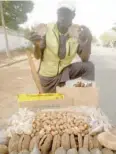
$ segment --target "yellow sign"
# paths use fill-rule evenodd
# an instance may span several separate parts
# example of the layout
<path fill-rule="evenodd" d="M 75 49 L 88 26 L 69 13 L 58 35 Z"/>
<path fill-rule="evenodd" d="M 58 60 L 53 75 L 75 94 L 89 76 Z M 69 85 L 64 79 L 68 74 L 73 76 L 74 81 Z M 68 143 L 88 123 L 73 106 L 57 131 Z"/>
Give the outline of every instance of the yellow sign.
<path fill-rule="evenodd" d="M 64 95 L 62 94 L 54 93 L 50 94 L 51 93 L 47 94 L 19 94 L 18 97 L 18 102 L 31 101 L 47 100 L 51 100 L 64 99 Z"/>

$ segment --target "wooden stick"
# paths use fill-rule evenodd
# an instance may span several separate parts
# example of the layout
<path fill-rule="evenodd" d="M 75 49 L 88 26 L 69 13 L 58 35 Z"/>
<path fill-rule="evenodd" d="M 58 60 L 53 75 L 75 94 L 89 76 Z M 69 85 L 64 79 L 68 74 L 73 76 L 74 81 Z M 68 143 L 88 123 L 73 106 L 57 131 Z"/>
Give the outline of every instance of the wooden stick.
<path fill-rule="evenodd" d="M 31 70 L 32 76 L 35 83 L 39 92 L 39 93 L 43 93 L 43 91 L 39 77 L 39 75 L 37 74 L 35 65 L 32 58 L 31 53 L 28 49 L 27 51 L 27 55 L 29 63 Z"/>

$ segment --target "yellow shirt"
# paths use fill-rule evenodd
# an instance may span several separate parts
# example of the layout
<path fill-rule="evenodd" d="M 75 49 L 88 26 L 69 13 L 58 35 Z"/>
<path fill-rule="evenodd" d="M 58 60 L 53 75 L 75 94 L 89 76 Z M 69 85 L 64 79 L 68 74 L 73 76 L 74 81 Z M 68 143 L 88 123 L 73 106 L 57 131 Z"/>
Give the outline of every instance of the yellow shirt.
<path fill-rule="evenodd" d="M 47 25 L 46 42 L 46 47 L 44 51 L 43 62 L 42 60 L 39 74 L 42 76 L 49 77 L 53 77 L 57 75 L 66 67 L 71 63 L 77 52 L 78 42 L 74 38 L 70 37 L 69 38 L 66 43 L 66 55 L 64 59 L 60 59 L 58 55 L 59 45 L 59 32 L 57 27 L 56 24 L 49 24 Z"/>

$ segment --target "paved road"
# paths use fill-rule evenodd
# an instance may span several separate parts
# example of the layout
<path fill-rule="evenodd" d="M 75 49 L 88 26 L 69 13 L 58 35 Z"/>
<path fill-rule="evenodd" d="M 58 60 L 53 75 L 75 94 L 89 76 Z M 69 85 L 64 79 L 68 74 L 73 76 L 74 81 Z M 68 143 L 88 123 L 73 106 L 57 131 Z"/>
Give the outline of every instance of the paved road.
<path fill-rule="evenodd" d="M 7 68 L 4 68 L 0 69 L 0 117 L 6 117 L 13 113 L 16 109 L 17 108 L 16 101 L 16 95 L 19 93 L 30 93 L 37 92 L 35 85 L 32 80 L 30 71 L 28 66 L 28 62 L 26 60 L 25 62 L 19 63 Z M 93 52 L 91 59 L 95 64 L 96 68 L 96 77 L 97 85 L 100 89 L 100 105 L 104 112 L 108 115 L 111 120 L 112 118 L 113 123 L 116 124 L 115 116 L 116 114 L 115 108 L 116 98 L 116 81 L 115 83 L 116 77 L 116 51 L 112 51 L 112 49 L 99 48 L 95 48 L 94 47 Z"/>
<path fill-rule="evenodd" d="M 100 105 L 101 107 L 104 111 L 109 117 L 111 120 L 112 118 L 112 123 L 116 124 L 116 118 L 115 120 L 116 114 L 116 81 L 116 48 L 115 50 L 102 48 L 94 48 L 93 51 L 94 51 L 91 60 L 95 63 L 96 71 L 96 80 L 97 84 L 100 89 Z"/>

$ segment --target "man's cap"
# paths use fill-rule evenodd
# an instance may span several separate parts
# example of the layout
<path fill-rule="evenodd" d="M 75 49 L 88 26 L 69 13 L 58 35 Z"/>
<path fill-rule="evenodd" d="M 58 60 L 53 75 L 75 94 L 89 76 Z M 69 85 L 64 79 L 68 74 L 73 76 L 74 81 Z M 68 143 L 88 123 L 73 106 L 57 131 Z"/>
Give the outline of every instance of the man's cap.
<path fill-rule="evenodd" d="M 76 1 L 72 0 L 61 0 L 58 4 L 57 10 L 58 8 L 58 10 L 62 8 L 66 8 L 73 12 L 74 11 L 75 13 L 76 9 Z"/>

